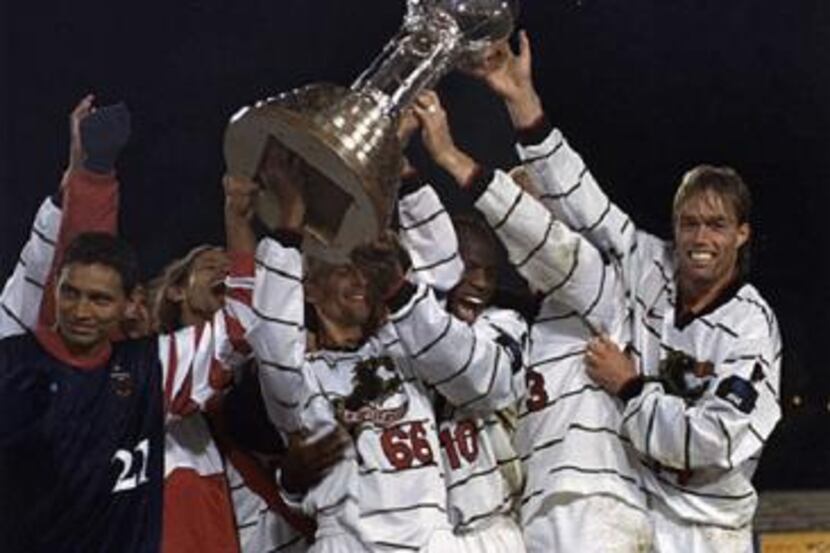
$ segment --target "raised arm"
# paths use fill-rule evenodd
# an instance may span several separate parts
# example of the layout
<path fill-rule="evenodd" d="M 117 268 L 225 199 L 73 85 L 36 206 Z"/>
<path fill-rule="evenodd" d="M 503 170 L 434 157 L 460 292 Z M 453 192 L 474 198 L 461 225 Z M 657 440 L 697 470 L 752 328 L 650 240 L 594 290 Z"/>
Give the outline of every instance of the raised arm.
<path fill-rule="evenodd" d="M 365 274 L 367 280 L 380 288 L 379 296 L 386 298 L 391 320 L 404 349 L 408 354 L 417 375 L 429 386 L 433 386 L 456 407 L 481 412 L 487 412 L 513 405 L 524 393 L 522 373 L 527 330 L 525 322 L 518 314 L 505 311 L 502 315 L 491 320 L 484 317 L 472 326 L 450 314 L 436 298 L 432 290 L 424 284 L 417 285 L 405 279 L 394 240 L 388 235 L 377 242 L 357 249 L 353 255 L 354 264 Z"/>
<path fill-rule="evenodd" d="M 73 238 L 82 232 L 91 231 L 115 232 L 117 223 L 118 185 L 112 172 L 112 163 L 129 135 L 129 114 L 122 105 L 115 113 L 111 108 L 94 109 L 94 96 L 88 95 L 81 100 L 69 116 L 70 138 L 69 164 L 58 192 L 51 198 L 44 201 L 37 213 L 30 238 L 25 246 L 11 278 L 7 281 L 0 299 L 0 336 L 8 336 L 34 329 L 38 323 L 48 326 L 54 321 L 54 303 L 52 295 L 55 268 L 59 265 L 63 250 Z M 112 124 L 112 118 L 119 118 L 122 123 L 116 130 Z M 101 150 L 107 150 L 106 158 L 113 161 L 102 162 Z"/>
<path fill-rule="evenodd" d="M 554 217 L 532 194 L 527 192 L 503 172 L 488 170 L 457 148 L 450 133 L 445 114 L 436 95 L 428 106 L 419 106 L 418 113 L 423 122 L 424 143 L 436 163 L 450 173 L 462 189 L 470 193 L 477 209 L 482 213 L 506 248 L 510 263 L 527 279 L 533 291 L 573 308 L 596 331 L 615 332 L 622 322 L 621 317 L 624 294 L 617 269 L 587 240 Z"/>
<path fill-rule="evenodd" d="M 399 239 L 409 255 L 412 265 L 413 276 L 418 282 L 422 282 L 445 294 L 460 281 L 463 271 L 463 263 L 459 255 L 457 237 L 449 215 L 435 190 L 423 182 L 418 171 L 409 161 L 405 154 L 401 177 L 402 183 L 397 207 L 399 222 Z M 402 114 L 398 129 L 398 139 L 405 150 L 411 137 L 420 126 L 420 122 L 411 107 Z"/>
<path fill-rule="evenodd" d="M 437 290 L 445 293 L 454 287 L 460 280 L 463 270 L 463 263 L 459 254 L 456 234 L 450 217 L 435 190 L 430 185 L 418 185 L 419 181 L 411 179 L 412 188 L 406 188 L 398 204 L 400 223 L 399 235 L 401 243 L 407 251 L 412 262 L 412 272 L 415 279 Z"/>
<path fill-rule="evenodd" d="M 505 103 L 518 137 L 517 152 L 540 190 L 540 200 L 561 220 L 574 230 L 585 235 L 597 248 L 610 257 L 621 259 L 629 255 L 636 244 L 636 230 L 628 216 L 613 204 L 597 183 L 581 157 L 571 148 L 560 130 L 554 129 L 547 118 L 533 81 L 531 45 L 526 33 L 520 32 L 518 54 L 514 53 L 506 40 L 497 46 L 476 73 Z"/>
<path fill-rule="evenodd" d="M 53 293 L 55 270 L 60 265 L 63 251 L 70 242 L 81 233 L 95 231 L 116 234 L 118 223 L 119 186 L 115 176 L 115 163 L 120 152 L 128 141 L 130 133 L 130 115 L 124 103 L 98 108 L 94 107 L 94 96 L 88 95 L 81 100 L 70 115 L 70 145 L 69 164 L 61 185 L 61 201 L 63 214 L 49 278 L 46 283 L 46 290 L 40 312 L 39 324 L 51 327 L 55 318 Z"/>
<path fill-rule="evenodd" d="M 6 282 L 0 297 L 0 338 L 21 334 L 34 330 L 39 314 L 45 286 L 53 260 L 61 219 L 61 211 L 52 198 L 47 198 L 41 205 L 35 217 L 29 237 L 11 276 Z"/>
<path fill-rule="evenodd" d="M 223 183 L 225 191 L 225 220 L 228 251 L 231 261 L 229 273 L 225 280 L 226 291 L 224 307 L 216 312 L 210 322 L 197 326 L 188 326 L 174 333 L 159 336 L 159 357 L 162 364 L 167 411 L 170 416 L 185 416 L 195 411 L 205 409 L 220 390 L 228 385 L 232 378 L 232 369 L 240 366 L 250 357 L 251 349 L 246 334 L 256 331 L 262 320 L 252 307 L 255 290 L 254 261 L 255 238 L 250 224 L 253 214 L 253 199 L 257 187 L 249 181 L 226 178 Z"/>

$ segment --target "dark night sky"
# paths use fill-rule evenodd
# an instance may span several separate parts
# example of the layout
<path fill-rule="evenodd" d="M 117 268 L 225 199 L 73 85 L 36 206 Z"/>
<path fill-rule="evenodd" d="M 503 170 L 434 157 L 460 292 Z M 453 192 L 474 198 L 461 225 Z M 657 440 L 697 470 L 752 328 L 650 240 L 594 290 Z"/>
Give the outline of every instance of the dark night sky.
<path fill-rule="evenodd" d="M 827 430 L 830 371 L 821 345 L 830 326 L 830 263 L 826 257 L 830 195 L 830 55 L 830 4 L 820 0 L 697 0 L 657 1 L 635 0 L 524 0 L 522 22 L 533 40 L 537 83 L 551 119 L 566 132 L 610 194 L 648 230 L 667 235 L 671 195 L 682 172 L 700 161 L 733 165 L 752 186 L 756 204 L 752 279 L 776 310 L 785 336 L 784 390 L 788 407 L 795 393 L 805 398 L 801 407 L 792 409 L 770 447 L 761 474 L 762 485 L 814 486 L 828 481 L 830 450 Z M 0 130 L 0 271 L 10 273 L 38 202 L 56 188 L 66 160 L 68 112 L 85 92 L 96 91 L 102 104 L 124 99 L 133 113 L 133 137 L 121 160 L 122 232 L 137 246 L 149 276 L 166 261 L 200 242 L 221 242 L 221 137 L 226 120 L 237 108 L 258 99 L 314 80 L 347 84 L 363 70 L 399 26 L 404 0 L 276 0 L 144 2 L 13 2 L 0 2 L 1 125 Z M 500 103 L 469 79 L 452 75 L 441 86 L 460 142 L 479 158 L 499 167 L 511 162 L 511 133 Z M 800 470 L 792 469 L 796 450 Z"/>

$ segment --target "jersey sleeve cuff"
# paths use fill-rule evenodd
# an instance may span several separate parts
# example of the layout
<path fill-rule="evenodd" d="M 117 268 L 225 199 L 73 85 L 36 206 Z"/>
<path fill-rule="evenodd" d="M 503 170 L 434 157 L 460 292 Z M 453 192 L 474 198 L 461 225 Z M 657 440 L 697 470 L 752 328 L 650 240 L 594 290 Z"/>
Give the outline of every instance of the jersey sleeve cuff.
<path fill-rule="evenodd" d="M 293 248 L 302 251 L 302 245 L 303 237 L 302 233 L 292 229 L 278 229 L 273 232 L 273 238 L 284 247 L 289 248 Z"/>
<path fill-rule="evenodd" d="M 617 393 L 617 397 L 626 403 L 638 396 L 642 393 L 645 383 L 643 376 L 636 376 L 626 381 Z"/>
<path fill-rule="evenodd" d="M 406 306 L 415 294 L 417 290 L 417 286 L 407 280 L 403 279 L 385 300 L 390 312 L 396 312 Z"/>
<path fill-rule="evenodd" d="M 249 252 L 242 252 L 230 251 L 229 255 L 231 263 L 230 274 L 232 276 L 253 276 L 255 269 L 255 259 L 253 254 Z"/>
<path fill-rule="evenodd" d="M 419 190 L 424 184 L 422 179 L 417 171 L 414 169 L 403 176 L 399 193 L 399 197 L 403 197 Z"/>
<path fill-rule="evenodd" d="M 523 128 L 517 129 L 516 133 L 519 144 L 523 146 L 533 146 L 541 144 L 552 131 L 553 129 L 552 125 L 544 112 L 538 119 L 528 126 Z"/>
<path fill-rule="evenodd" d="M 475 203 L 484 193 L 488 188 L 495 177 L 495 173 L 492 169 L 479 166 L 478 167 L 469 180 L 469 184 L 465 188 L 470 192 L 473 203 Z"/>

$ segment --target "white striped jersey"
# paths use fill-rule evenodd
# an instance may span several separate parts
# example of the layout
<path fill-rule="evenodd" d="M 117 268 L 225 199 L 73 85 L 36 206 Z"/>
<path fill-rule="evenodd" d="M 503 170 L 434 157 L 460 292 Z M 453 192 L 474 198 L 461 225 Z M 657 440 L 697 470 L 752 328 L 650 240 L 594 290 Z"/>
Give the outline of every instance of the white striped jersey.
<path fill-rule="evenodd" d="M 273 243 L 258 254 L 264 266 L 284 268 L 281 289 L 263 289 L 264 306 L 255 296 L 255 304 L 274 328 L 268 335 L 252 334 L 248 336 L 261 362 L 263 391 L 271 419 L 282 431 L 330 429 L 338 419 L 351 429 L 354 441 L 354 456 L 340 463 L 327 478 L 303 499 L 304 509 L 318 520 L 318 538 L 350 531 L 371 550 L 395 549 L 416 550 L 425 543 L 436 529 L 449 529 L 446 510 L 446 489 L 437 455 L 440 447 L 434 413 L 432 388 L 444 395 L 453 405 L 484 413 L 510 405 L 516 400 L 516 385 L 512 376 L 521 361 L 515 354 L 524 331 L 523 325 L 509 326 L 507 320 L 501 323 L 507 337 L 499 342 L 480 337 L 474 328 L 450 316 L 425 284 L 420 285 L 405 306 L 393 313 L 389 322 L 355 351 L 320 351 L 302 359 L 303 341 L 297 338 L 302 328 L 302 296 L 299 252 Z M 293 333 L 296 342 L 287 342 L 285 337 Z M 276 333 L 283 338 L 268 341 Z"/>
<path fill-rule="evenodd" d="M 541 309 L 531 326 L 527 366 L 527 398 L 521 402 L 515 444 L 524 466 L 527 480 L 521 502 L 522 521 L 526 524 L 556 496 L 604 494 L 615 497 L 635 508 L 645 509 L 647 505 L 635 457 L 628 446 L 628 439 L 621 435 L 622 409 L 620 404 L 586 376 L 584 354 L 587 342 L 600 328 L 619 342 L 625 339 L 623 296 L 613 266 L 607 266 L 599 252 L 579 235 L 552 218 L 549 210 L 498 170 L 475 205 L 484 215 L 506 247 L 510 261 L 543 298 Z"/>
<path fill-rule="evenodd" d="M 7 281 L 0 297 L 0 337 L 12 336 L 34 330 L 38 320 L 43 292 L 53 261 L 61 222 L 61 211 L 50 198 L 46 198 L 38 209 L 29 237 L 11 276 Z"/>
<path fill-rule="evenodd" d="M 439 440 L 441 448 L 441 459 L 447 488 L 448 516 L 455 533 L 475 532 L 488 527 L 500 516 L 513 517 L 517 500 L 521 494 L 523 483 L 522 468 L 513 441 L 516 413 L 515 408 L 510 408 L 485 416 L 456 411 L 447 405 L 437 412 L 439 419 Z M 514 376 L 522 381 L 516 385 L 524 388 L 524 371 L 518 371 Z"/>
<path fill-rule="evenodd" d="M 456 284 L 462 270 L 453 228 L 445 209 L 432 186 L 421 186 L 415 190 L 401 197 L 397 206 L 400 225 L 400 240 L 410 255 L 413 273 L 423 282 L 446 290 Z M 246 543 L 254 544 L 248 550 L 252 552 L 270 536 L 278 535 L 289 550 L 304 546 L 295 543 L 295 537 L 300 536 L 284 519 L 271 511 L 265 512 L 259 509 L 258 524 L 248 527 L 254 520 L 246 514 L 250 505 L 258 500 L 264 505 L 264 501 L 246 487 L 240 478 L 239 486 L 234 486 L 232 497 L 239 524 L 239 534 L 244 551 Z M 259 258 L 259 272 L 268 271 L 286 280 L 286 284 L 296 292 L 300 280 L 290 278 L 290 273 L 276 269 L 286 267 L 298 259 L 289 252 L 281 252 L 269 263 Z M 300 339 L 303 330 L 295 325 L 286 337 Z M 437 248 L 433 246 L 440 238 L 445 247 Z M 234 478 L 235 471 L 228 470 L 229 478 Z M 289 255 L 290 260 L 282 259 L 282 254 Z M 270 370 L 280 370 L 273 363 Z M 271 550 L 272 545 L 259 550 Z M 289 361 L 296 362 L 296 357 Z"/>
<path fill-rule="evenodd" d="M 265 500 L 246 486 L 242 476 L 229 462 L 225 468 L 232 496 L 237 525 L 241 553 L 263 553 L 267 552 L 294 553 L 303 553 L 308 551 L 309 547 L 305 537 L 295 529 L 282 517 L 269 508 Z"/>
<path fill-rule="evenodd" d="M 671 245 L 636 229 L 631 220 L 601 190 L 579 156 L 571 149 L 559 130 L 553 130 L 540 144 L 518 148 L 535 179 L 543 188 L 542 200 L 556 216 L 584 234 L 613 263 L 622 279 L 632 349 L 645 376 L 657 376 L 660 365 L 673 352 L 685 354 L 700 364 L 708 364 L 711 372 L 698 382 L 704 387 L 701 397 L 689 402 L 667 392 L 660 383 L 648 383 L 640 394 L 625 405 L 622 431 L 645 460 L 642 471 L 648 493 L 661 500 L 679 520 L 736 528 L 749 524 L 758 501 L 751 480 L 764 444 L 782 414 L 779 402 L 781 339 L 775 315 L 753 286 L 737 283 L 703 313 L 688 321 L 675 319 L 676 287 L 674 277 L 674 253 Z"/>

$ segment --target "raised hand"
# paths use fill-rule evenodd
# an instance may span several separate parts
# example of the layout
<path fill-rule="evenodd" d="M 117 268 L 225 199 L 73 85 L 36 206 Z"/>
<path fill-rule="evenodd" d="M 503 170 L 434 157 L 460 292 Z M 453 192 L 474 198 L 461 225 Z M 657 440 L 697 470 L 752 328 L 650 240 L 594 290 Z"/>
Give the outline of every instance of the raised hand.
<path fill-rule="evenodd" d="M 85 157 L 81 137 L 81 121 L 91 114 L 95 109 L 93 104 L 95 96 L 92 94 L 88 94 L 78 103 L 71 113 L 69 118 L 70 136 L 70 145 L 68 166 L 69 170 L 77 170 L 81 168 Z"/>
<path fill-rule="evenodd" d="M 118 156 L 128 140 L 131 132 L 131 117 L 128 108 L 123 102 L 109 106 L 95 108 L 92 104 L 94 98 L 90 95 L 84 98 L 74 111 L 71 117 L 71 123 L 73 135 L 73 141 L 78 143 L 80 148 L 83 167 L 90 171 L 101 174 L 110 173 L 113 169 Z M 79 140 L 75 140 L 76 121 Z M 70 164 L 72 161 L 72 145 L 70 151 Z"/>
<path fill-rule="evenodd" d="M 421 124 L 421 135 L 423 144 L 435 163 L 451 174 L 459 184 L 467 183 L 476 170 L 476 162 L 456 146 L 450 131 L 446 112 L 442 106 L 438 95 L 432 91 L 426 91 L 417 98 L 414 106 L 414 110 Z"/>
<path fill-rule="evenodd" d="M 252 220 L 254 213 L 254 202 L 258 191 L 258 187 L 256 183 L 248 179 L 236 176 L 226 175 L 222 180 L 225 196 L 225 206 L 226 214 L 237 217 L 241 220 L 248 222 Z"/>
<path fill-rule="evenodd" d="M 225 227 L 227 247 L 228 251 L 253 253 L 256 247 L 256 238 L 251 223 L 254 213 L 254 203 L 258 190 L 258 186 L 250 180 L 242 177 L 227 175 L 222 180 L 225 196 Z"/>
<path fill-rule="evenodd" d="M 532 59 L 530 42 L 526 32 L 522 30 L 519 34 L 519 51 L 518 55 L 513 52 L 507 40 L 499 41 L 485 57 L 483 63 L 471 70 L 472 74 L 481 79 L 505 102 L 515 127 L 524 128 L 531 126 L 543 115 L 541 102 L 535 89 L 532 76 Z"/>
<path fill-rule="evenodd" d="M 306 207 L 301 185 L 309 176 L 303 172 L 303 162 L 296 155 L 277 143 L 271 143 L 266 151 L 264 164 L 258 177 L 276 194 L 280 212 L 279 220 L 282 228 L 299 232 L 301 231 L 305 221 Z"/>

